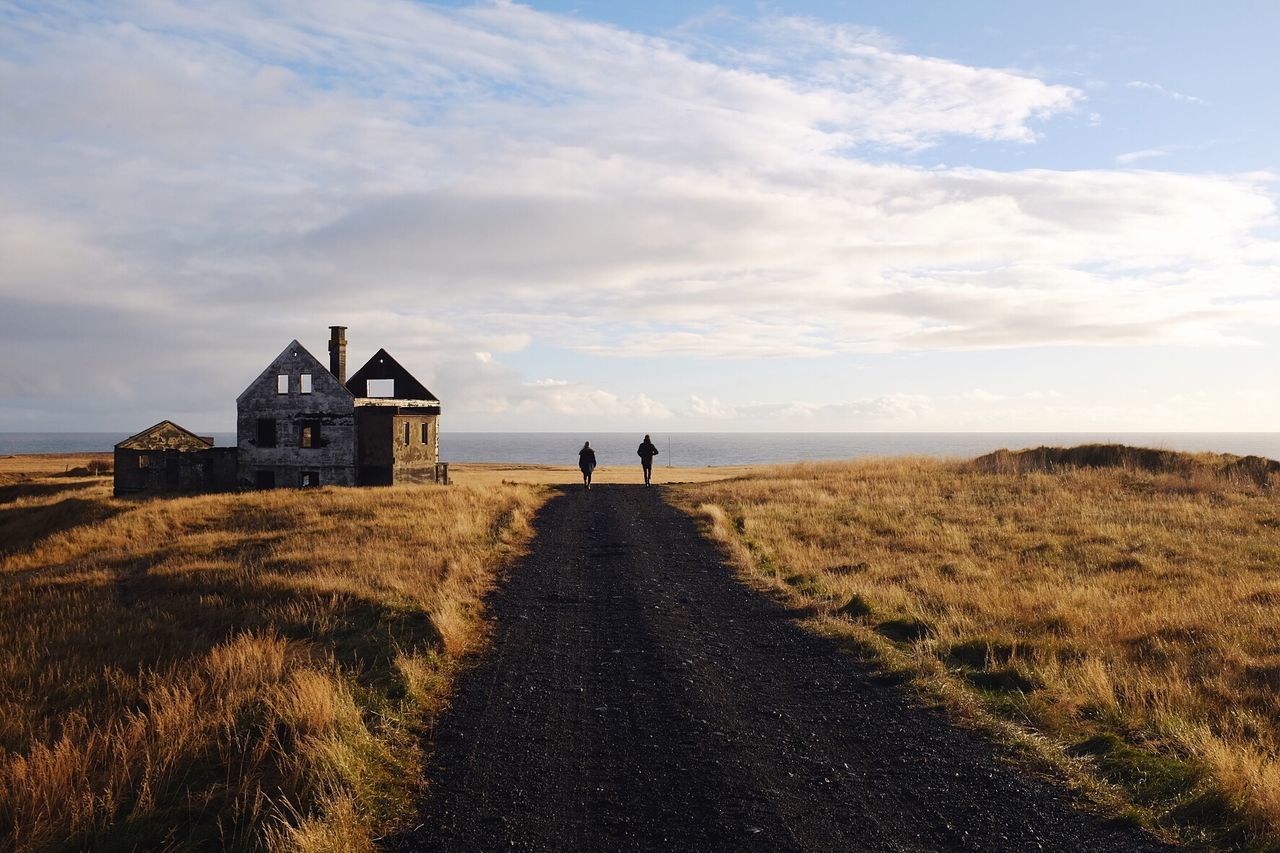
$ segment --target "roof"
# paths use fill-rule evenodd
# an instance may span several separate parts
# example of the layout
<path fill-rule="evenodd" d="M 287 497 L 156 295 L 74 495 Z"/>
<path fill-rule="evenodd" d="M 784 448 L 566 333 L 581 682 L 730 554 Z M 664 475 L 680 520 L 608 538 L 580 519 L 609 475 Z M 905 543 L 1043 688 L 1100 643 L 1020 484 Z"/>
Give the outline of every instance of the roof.
<path fill-rule="evenodd" d="M 115 445 L 117 449 L 149 451 L 174 450 L 188 452 L 205 450 L 214 446 L 213 438 L 199 436 L 169 420 L 164 420 L 135 435 L 130 437 Z"/>
<path fill-rule="evenodd" d="M 357 397 L 368 398 L 368 380 L 394 380 L 394 392 L 388 396 L 397 400 L 418 400 L 439 402 L 438 398 L 425 387 L 402 366 L 384 349 L 380 349 L 346 382 L 346 387 Z"/>
<path fill-rule="evenodd" d="M 295 339 L 274 359 L 267 366 L 237 398 L 238 404 L 257 387 L 264 383 L 274 388 L 277 376 L 281 373 L 311 373 L 314 392 L 335 393 L 349 393 L 344 385 L 337 380 L 322 363 Z"/>

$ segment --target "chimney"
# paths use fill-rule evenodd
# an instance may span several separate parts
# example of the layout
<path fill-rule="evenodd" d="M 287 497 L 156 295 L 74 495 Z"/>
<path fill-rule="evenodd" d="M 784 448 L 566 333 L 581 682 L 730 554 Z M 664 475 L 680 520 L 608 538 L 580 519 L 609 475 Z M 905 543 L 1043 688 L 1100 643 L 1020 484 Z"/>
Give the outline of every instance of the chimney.
<path fill-rule="evenodd" d="M 330 326 L 331 336 L 329 343 L 330 363 L 330 371 L 344 386 L 346 382 L 346 337 L 345 333 L 347 326 Z"/>

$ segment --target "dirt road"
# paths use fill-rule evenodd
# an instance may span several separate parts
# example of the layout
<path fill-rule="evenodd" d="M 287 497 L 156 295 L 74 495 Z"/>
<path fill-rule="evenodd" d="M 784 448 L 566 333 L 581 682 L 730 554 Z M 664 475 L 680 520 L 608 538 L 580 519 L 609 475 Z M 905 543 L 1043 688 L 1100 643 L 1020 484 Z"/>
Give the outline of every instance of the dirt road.
<path fill-rule="evenodd" d="M 662 501 L 657 487 L 613 486 L 558 496 L 540 513 L 532 552 L 489 603 L 495 622 L 494 648 L 460 680 L 456 701 L 436 730 L 431 784 L 418 827 L 393 845 L 400 850 L 1103 850 L 1160 850 L 1138 830 L 1110 825 L 1072 810 L 1063 791 L 1007 768 L 984 741 L 907 702 L 899 690 L 794 626 L 784 609 L 741 586 L 688 518 Z"/>

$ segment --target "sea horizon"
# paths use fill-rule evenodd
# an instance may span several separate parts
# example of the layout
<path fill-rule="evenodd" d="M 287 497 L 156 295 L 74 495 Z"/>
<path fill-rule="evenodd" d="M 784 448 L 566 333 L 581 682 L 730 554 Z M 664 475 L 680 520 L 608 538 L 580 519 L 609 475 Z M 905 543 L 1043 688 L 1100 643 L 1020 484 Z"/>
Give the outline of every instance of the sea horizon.
<path fill-rule="evenodd" d="M 1003 448 L 1014 450 L 1028 447 L 1115 443 L 1191 452 L 1218 452 L 1280 459 L 1280 432 L 1036 431 L 798 432 L 758 432 L 736 431 L 651 433 L 660 453 L 655 463 L 660 466 L 696 467 L 769 464 L 891 456 L 972 457 Z M 441 461 L 565 465 L 574 464 L 582 441 L 590 440 L 602 465 L 635 465 L 635 448 L 644 432 L 584 431 L 571 432 L 533 431 L 459 431 L 441 432 Z M 108 452 L 129 434 L 105 431 L 99 432 L 0 432 L 0 456 L 45 453 Z M 198 432 L 213 438 L 217 447 L 235 445 L 234 432 Z"/>

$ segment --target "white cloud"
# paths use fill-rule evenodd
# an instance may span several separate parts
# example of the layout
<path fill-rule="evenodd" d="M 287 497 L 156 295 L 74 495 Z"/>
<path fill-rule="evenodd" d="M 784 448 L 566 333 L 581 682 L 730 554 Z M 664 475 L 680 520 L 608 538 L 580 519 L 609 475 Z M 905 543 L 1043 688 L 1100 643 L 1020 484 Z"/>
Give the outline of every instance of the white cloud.
<path fill-rule="evenodd" d="M 1123 153 L 1115 157 L 1116 162 L 1121 165 L 1128 165 L 1143 160 L 1164 157 L 1179 150 L 1180 146 L 1167 145 Z"/>
<path fill-rule="evenodd" d="M 44 364 L 66 407 L 138 396 L 156 406 L 218 407 L 286 340 L 345 321 L 355 345 L 386 344 L 405 364 L 431 364 L 429 385 L 458 412 L 669 417 L 658 391 L 607 391 L 585 384 L 537 385 L 490 354 L 515 354 L 535 342 L 588 354 L 703 358 L 818 357 L 835 353 L 1141 343 L 1247 343 L 1258 326 L 1280 324 L 1273 288 L 1280 265 L 1274 188 L 1267 176 L 903 167 L 882 162 L 887 151 L 920 149 L 952 136 L 1030 145 L 1048 120 L 1079 108 L 1082 92 L 1022 73 L 908 54 L 877 32 L 770 17 L 733 48 L 692 33 L 662 39 L 503 2 L 454 9 L 396 0 L 187 5 L 159 0 L 90 8 L 75 4 L 9 20 L 0 40 L 0 320 L 13 360 Z M 819 403 L 769 415 L 827 422 L 889 416 L 893 396 L 828 411 Z M 732 417 L 735 409 L 710 397 L 687 411 L 704 418 Z"/>
<path fill-rule="evenodd" d="M 1154 92 L 1170 99 L 1189 103 L 1204 104 L 1204 99 L 1169 89 L 1157 83 L 1136 80 L 1126 83 L 1127 88 Z"/>

